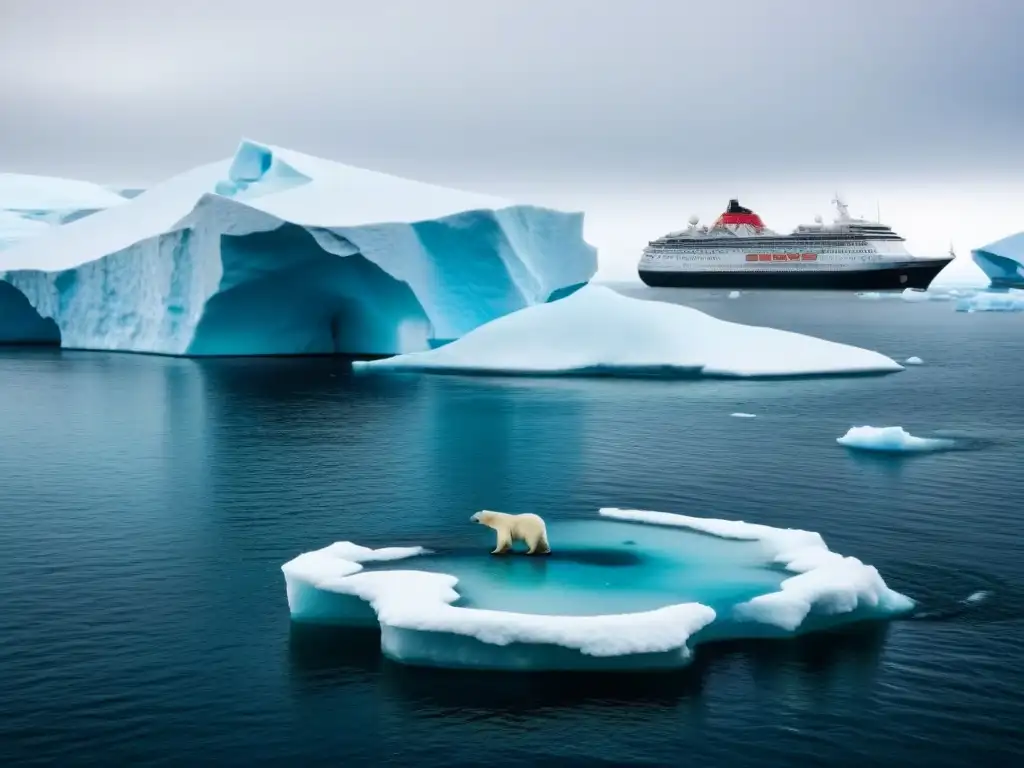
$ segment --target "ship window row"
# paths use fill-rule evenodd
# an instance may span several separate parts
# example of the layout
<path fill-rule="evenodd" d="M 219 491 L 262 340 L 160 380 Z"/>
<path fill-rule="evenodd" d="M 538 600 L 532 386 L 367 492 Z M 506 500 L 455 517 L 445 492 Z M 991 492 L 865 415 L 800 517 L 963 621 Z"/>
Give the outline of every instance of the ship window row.
<path fill-rule="evenodd" d="M 891 231 L 876 231 L 861 230 L 856 232 L 838 233 L 802 233 L 786 235 L 764 236 L 748 236 L 726 237 L 720 236 L 716 239 L 728 240 L 757 241 L 763 240 L 777 242 L 782 238 L 787 242 L 821 242 L 828 241 L 833 242 L 839 240 L 861 242 L 866 239 L 904 239 Z M 658 240 L 671 241 L 684 241 L 706 239 L 689 236 L 666 236 Z"/>
<path fill-rule="evenodd" d="M 711 248 L 732 250 L 749 248 L 790 250 L 796 248 L 816 248 L 820 247 L 841 248 L 863 248 L 868 247 L 864 241 L 850 242 L 825 242 L 787 241 L 781 244 L 777 241 L 745 240 L 743 242 L 731 243 L 727 245 L 723 243 L 706 243 L 679 241 L 656 241 L 648 244 L 655 247 L 681 247 L 701 249 Z"/>
<path fill-rule="evenodd" d="M 720 256 L 708 256 L 687 254 L 687 261 L 720 261 Z M 667 258 L 676 256 L 681 254 L 677 251 L 663 251 L 659 252 L 652 252 L 651 255 L 657 258 Z"/>
<path fill-rule="evenodd" d="M 706 251 L 725 252 L 752 250 L 761 250 L 787 252 L 794 250 L 818 250 L 823 248 L 847 251 L 871 251 L 875 250 L 873 246 L 864 243 L 848 244 L 824 243 L 811 244 L 803 243 L 789 243 L 785 244 L 771 243 L 739 243 L 732 245 L 690 243 L 667 244 L 655 242 L 649 244 L 649 248 L 671 251 L 679 251 L 702 252 Z"/>
<path fill-rule="evenodd" d="M 824 239 L 808 240 L 798 239 L 788 240 L 780 243 L 778 239 L 744 238 L 740 242 L 728 240 L 721 241 L 730 243 L 730 248 L 760 247 L 799 248 L 812 248 L 824 245 L 832 247 L 862 247 L 867 239 L 874 240 L 899 241 L 903 238 L 878 236 L 851 241 L 840 241 L 832 239 Z M 686 239 L 670 240 L 652 241 L 650 245 L 676 245 L 694 247 L 723 247 L 722 243 L 704 243 Z"/>
<path fill-rule="evenodd" d="M 720 255 L 701 255 L 691 252 L 677 250 L 659 251 L 651 250 L 648 254 L 657 259 L 683 257 L 688 262 L 703 261 L 720 261 Z M 878 252 L 871 250 L 845 250 L 823 249 L 818 248 L 813 252 L 819 255 L 845 255 L 849 256 L 856 255 L 878 255 Z M 719 254 L 735 254 L 744 252 L 733 249 L 713 252 Z M 773 254 L 780 255 L 787 252 L 777 251 Z"/>

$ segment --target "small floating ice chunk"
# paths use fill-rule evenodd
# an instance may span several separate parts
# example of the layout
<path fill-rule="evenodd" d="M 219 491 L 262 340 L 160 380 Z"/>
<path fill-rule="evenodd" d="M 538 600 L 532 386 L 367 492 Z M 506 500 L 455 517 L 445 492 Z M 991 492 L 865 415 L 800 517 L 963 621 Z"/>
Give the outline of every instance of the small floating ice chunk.
<path fill-rule="evenodd" d="M 741 294 L 741 292 L 737 290 L 733 290 L 728 294 L 728 298 L 731 299 L 735 299 L 740 298 Z"/>
<path fill-rule="evenodd" d="M 735 412 L 729 415 L 733 417 L 738 418 L 755 418 L 756 414 L 741 412 Z"/>
<path fill-rule="evenodd" d="M 626 297 L 604 286 L 586 285 L 569 296 L 550 303 L 525 308 L 482 325 L 461 338 L 436 349 L 352 364 L 357 371 L 404 370 L 506 374 L 593 374 L 682 373 L 733 378 L 894 372 L 904 370 L 897 362 L 876 352 L 786 331 L 722 321 L 690 307 Z"/>
<path fill-rule="evenodd" d="M 923 438 L 912 435 L 901 426 L 879 427 L 867 426 L 851 427 L 844 436 L 837 438 L 837 442 L 847 447 L 863 450 L 898 453 L 903 452 L 923 452 L 947 449 L 954 445 L 954 440 L 935 438 Z"/>
<path fill-rule="evenodd" d="M 902 293 L 902 297 L 904 301 L 913 302 L 918 302 L 929 301 L 931 297 L 926 290 L 913 289 L 909 288 Z"/>
<path fill-rule="evenodd" d="M 1005 292 L 980 292 L 973 295 L 960 298 L 954 309 L 959 312 L 1019 312 L 1024 311 L 1024 291 L 1012 290 Z"/>
<path fill-rule="evenodd" d="M 915 356 L 911 356 L 904 361 L 904 365 L 922 365 L 924 361 L 919 357 Z"/>

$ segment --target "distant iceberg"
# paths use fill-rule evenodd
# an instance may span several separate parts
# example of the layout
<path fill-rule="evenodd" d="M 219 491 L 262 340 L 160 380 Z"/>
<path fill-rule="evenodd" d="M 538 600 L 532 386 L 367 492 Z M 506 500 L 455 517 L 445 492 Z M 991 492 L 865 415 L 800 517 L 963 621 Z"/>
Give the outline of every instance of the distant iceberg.
<path fill-rule="evenodd" d="M 1024 287 L 1024 231 L 1002 239 L 988 245 L 972 250 L 972 257 L 975 263 L 983 271 L 993 287 Z"/>
<path fill-rule="evenodd" d="M 861 621 L 888 619 L 913 611 L 914 601 L 890 589 L 874 567 L 830 551 L 818 533 L 737 522 L 637 510 L 601 509 L 599 521 L 551 522 L 554 554 L 542 558 L 513 555 L 494 557 L 483 544 L 478 555 L 452 555 L 414 547 L 373 550 L 346 541 L 299 555 L 282 566 L 290 615 L 294 622 L 353 627 L 380 627 L 382 653 L 400 663 L 423 666 L 509 670 L 581 670 L 606 671 L 679 668 L 689 663 L 693 647 L 704 642 L 749 638 L 784 638 Z"/>
<path fill-rule="evenodd" d="M 126 202 L 125 197 L 99 185 L 76 180 L 24 174 L 0 173 L 0 251 L 23 240 L 43 234 L 52 226 L 64 224 Z"/>
<path fill-rule="evenodd" d="M 896 453 L 930 452 L 948 449 L 954 446 L 954 440 L 939 438 L 923 438 L 912 435 L 900 426 L 880 427 L 861 426 L 850 428 L 844 436 L 837 438 L 837 442 L 847 447 L 863 450 Z"/>
<path fill-rule="evenodd" d="M 560 212 L 389 176 L 250 141 L 243 141 L 233 157 L 176 176 L 115 207 L 54 229 L 0 252 L 0 278 L 17 290 L 0 292 L 1 339 L 35 334 L 41 321 L 52 323 L 63 347 L 186 355 L 308 354 L 315 353 L 391 354 L 423 350 L 460 337 L 482 324 L 511 312 L 566 295 L 590 280 L 597 267 L 596 250 L 583 240 L 583 214 Z"/>
<path fill-rule="evenodd" d="M 506 374 L 561 374 L 592 375 L 671 374 L 728 377 L 772 377 L 835 374 L 881 373 L 904 370 L 897 362 L 876 352 L 790 332 L 723 321 L 689 307 L 626 297 L 605 286 L 589 285 L 561 300 L 525 309 L 490 322 L 462 338 L 438 349 L 354 364 L 358 371 L 386 371 L 409 370 Z"/>

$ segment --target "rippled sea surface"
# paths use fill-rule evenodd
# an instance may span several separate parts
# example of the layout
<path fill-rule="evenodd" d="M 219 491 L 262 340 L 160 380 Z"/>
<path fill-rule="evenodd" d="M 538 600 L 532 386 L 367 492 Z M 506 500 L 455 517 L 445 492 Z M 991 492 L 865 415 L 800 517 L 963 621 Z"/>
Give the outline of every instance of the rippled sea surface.
<path fill-rule="evenodd" d="M 764 382 L 495 379 L 447 376 L 353 377 L 340 359 L 189 360 L 49 350 L 0 349 L 0 765 L 469 765 L 964 766 L 1024 758 L 1024 540 L 1024 314 L 956 314 L 951 304 L 837 297 L 637 291 L 653 299 L 683 301 L 722 318 L 795 330 L 875 349 L 899 359 L 919 355 L 926 363 L 888 377 Z M 552 520 L 593 515 L 600 506 L 636 507 L 817 530 L 834 549 L 877 566 L 890 585 L 921 602 L 920 615 L 876 629 L 788 642 L 702 647 L 686 673 L 603 677 L 458 673 L 408 669 L 380 659 L 376 637 L 290 627 L 280 565 L 300 552 L 346 538 L 371 546 L 412 544 L 489 547 L 493 542 L 467 518 L 480 508 L 537 512 Z M 835 444 L 850 425 L 902 425 L 914 434 L 953 437 L 961 450 L 896 458 L 859 454 Z"/>

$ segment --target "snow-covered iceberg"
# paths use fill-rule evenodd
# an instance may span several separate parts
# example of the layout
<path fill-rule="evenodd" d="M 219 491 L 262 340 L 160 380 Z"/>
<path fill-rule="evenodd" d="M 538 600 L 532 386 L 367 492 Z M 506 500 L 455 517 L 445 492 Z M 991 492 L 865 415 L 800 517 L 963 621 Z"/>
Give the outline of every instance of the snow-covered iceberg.
<path fill-rule="evenodd" d="M 924 438 L 912 435 L 901 426 L 878 427 L 868 426 L 850 427 L 847 433 L 837 439 L 838 443 L 847 447 L 862 450 L 895 453 L 908 453 L 942 451 L 954 447 L 955 441 L 944 438 Z"/>
<path fill-rule="evenodd" d="M 40 235 L 53 226 L 67 223 L 125 202 L 127 198 L 101 186 L 83 181 L 26 174 L 0 173 L 0 250 L 7 248 L 22 240 Z"/>
<path fill-rule="evenodd" d="M 986 275 L 993 287 L 1024 287 L 1024 231 L 1007 237 L 985 246 L 972 250 L 971 254 L 974 261 Z"/>
<path fill-rule="evenodd" d="M 621 670 L 677 668 L 688 664 L 694 645 L 717 640 L 791 636 L 861 621 L 892 618 L 914 610 L 914 601 L 888 588 L 876 568 L 830 551 L 818 533 L 737 522 L 638 510 L 601 509 L 601 520 L 548 523 L 554 549 L 550 557 L 491 556 L 487 540 L 475 552 L 432 552 L 416 546 L 375 550 L 344 542 L 299 555 L 282 566 L 292 621 L 353 627 L 380 627 L 382 652 L 391 659 L 411 665 L 512 670 Z"/>
<path fill-rule="evenodd" d="M 512 203 L 497 198 L 429 185 L 337 163 L 276 147 L 244 140 L 233 157 L 176 176 L 117 206 L 50 231 L 0 252 L 0 277 L 27 299 L 20 311 L 0 309 L 0 317 L 18 317 L 0 330 L 0 337 L 17 337 L 23 323 L 26 333 L 48 317 L 56 324 L 64 347 L 190 355 L 302 354 L 315 353 L 393 354 L 427 349 L 460 336 L 504 314 L 567 294 L 590 280 L 597 268 L 596 250 L 583 240 L 583 215 Z"/>
<path fill-rule="evenodd" d="M 876 352 L 790 332 L 723 321 L 690 307 L 627 297 L 607 287 L 591 284 L 560 300 L 524 309 L 486 324 L 454 342 L 432 350 L 354 364 L 358 371 L 384 371 L 407 370 L 506 374 L 649 375 L 654 373 L 730 377 L 769 377 L 838 374 L 881 373 L 903 370 L 897 362 Z"/>

